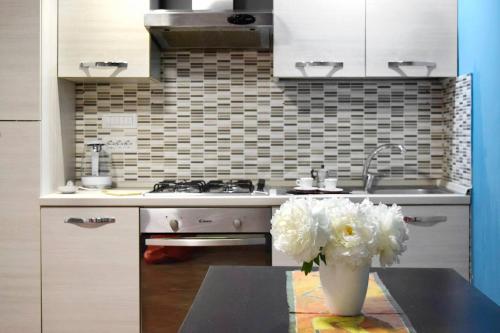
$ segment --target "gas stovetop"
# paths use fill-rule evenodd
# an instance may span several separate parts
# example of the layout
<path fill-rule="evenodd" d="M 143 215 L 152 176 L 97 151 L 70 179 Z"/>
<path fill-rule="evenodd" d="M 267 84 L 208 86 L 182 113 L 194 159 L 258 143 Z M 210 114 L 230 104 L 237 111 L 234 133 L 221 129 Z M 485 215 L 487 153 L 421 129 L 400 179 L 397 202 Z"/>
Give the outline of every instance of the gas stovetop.
<path fill-rule="evenodd" d="M 193 194 L 223 194 L 227 195 L 240 194 L 253 194 L 255 189 L 255 188 L 251 180 L 213 180 L 208 182 L 195 180 L 185 181 L 176 181 L 166 180 L 155 184 L 152 191 L 146 193 L 145 195 L 152 196 L 164 194 L 186 193 Z M 263 191 L 265 182 L 260 179 L 257 186 L 259 191 Z"/>

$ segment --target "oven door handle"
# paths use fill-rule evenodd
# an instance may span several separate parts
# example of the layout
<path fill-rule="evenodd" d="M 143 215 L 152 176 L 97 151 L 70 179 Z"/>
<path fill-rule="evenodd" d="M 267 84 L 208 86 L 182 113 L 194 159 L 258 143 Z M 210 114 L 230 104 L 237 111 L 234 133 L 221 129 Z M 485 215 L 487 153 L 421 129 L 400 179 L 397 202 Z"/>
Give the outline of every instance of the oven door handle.
<path fill-rule="evenodd" d="M 262 236 L 240 236 L 236 237 L 195 237 L 173 238 L 150 238 L 145 240 L 145 245 L 162 246 L 196 247 L 209 247 L 232 246 L 264 245 L 266 244 L 266 238 Z"/>

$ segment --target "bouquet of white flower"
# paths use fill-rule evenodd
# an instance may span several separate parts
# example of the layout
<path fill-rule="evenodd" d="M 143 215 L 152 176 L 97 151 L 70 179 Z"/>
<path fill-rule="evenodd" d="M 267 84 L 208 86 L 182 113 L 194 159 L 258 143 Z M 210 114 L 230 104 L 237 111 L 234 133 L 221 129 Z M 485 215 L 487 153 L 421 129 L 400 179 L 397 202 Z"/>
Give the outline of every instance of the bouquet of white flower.
<path fill-rule="evenodd" d="M 380 264 L 384 266 L 391 265 L 395 262 L 399 262 L 398 258 L 406 249 L 405 243 L 408 239 L 408 229 L 403 219 L 400 207 L 394 205 L 390 207 L 383 204 L 375 205 L 366 199 L 361 203 L 354 203 L 347 199 L 338 197 L 330 199 L 293 198 L 284 203 L 272 218 L 272 234 L 275 248 L 289 255 L 298 261 L 303 263 L 302 269 L 307 275 L 311 270 L 314 263 L 341 262 L 355 268 L 371 262 L 372 257 L 379 255 Z"/>

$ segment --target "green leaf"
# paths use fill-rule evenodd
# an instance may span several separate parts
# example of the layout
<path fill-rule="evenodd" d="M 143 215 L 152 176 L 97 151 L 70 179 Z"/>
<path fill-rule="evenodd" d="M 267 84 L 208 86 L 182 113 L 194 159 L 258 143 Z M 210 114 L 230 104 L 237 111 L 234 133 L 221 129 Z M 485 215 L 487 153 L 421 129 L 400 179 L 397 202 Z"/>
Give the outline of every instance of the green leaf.
<path fill-rule="evenodd" d="M 325 265 L 326 263 L 326 256 L 324 254 L 320 253 L 319 256 L 321 260 L 321 262 L 322 260 Z"/>
<path fill-rule="evenodd" d="M 313 259 L 314 263 L 316 263 L 318 266 L 320 263 L 319 255 Z"/>
<path fill-rule="evenodd" d="M 312 270 L 313 265 L 313 261 L 309 261 L 311 262 L 303 262 L 303 263 L 301 270 L 306 274 L 304 275 L 308 275 Z"/>

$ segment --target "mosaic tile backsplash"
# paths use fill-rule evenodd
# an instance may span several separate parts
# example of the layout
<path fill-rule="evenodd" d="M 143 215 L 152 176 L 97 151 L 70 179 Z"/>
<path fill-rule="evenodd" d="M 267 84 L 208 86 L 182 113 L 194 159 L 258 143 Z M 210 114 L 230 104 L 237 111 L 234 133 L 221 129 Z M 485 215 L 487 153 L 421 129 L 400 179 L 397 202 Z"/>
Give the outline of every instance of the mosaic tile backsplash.
<path fill-rule="evenodd" d="M 183 51 L 162 53 L 162 83 L 83 83 L 76 86 L 76 125 L 77 175 L 81 175 L 81 164 L 85 141 L 110 135 L 136 137 L 138 142 L 137 153 L 113 153 L 112 158 L 113 179 L 117 182 L 151 183 L 163 179 L 219 179 L 241 178 L 285 181 L 308 175 L 311 168 L 318 168 L 323 164 L 343 179 L 359 180 L 364 160 L 368 153 L 378 145 L 391 142 L 405 144 L 408 150 L 404 156 L 389 151 L 381 154 L 372 164 L 372 170 L 397 179 L 440 179 L 443 175 L 443 161 L 458 160 L 445 153 L 447 127 L 443 102 L 444 87 L 442 80 L 344 80 L 340 81 L 294 80 L 275 81 L 272 77 L 272 53 L 257 51 Z M 138 129 L 102 128 L 101 117 L 108 113 L 129 113 L 137 115 Z"/>
<path fill-rule="evenodd" d="M 443 164 L 443 178 L 451 182 L 459 184 L 466 187 L 471 187 L 472 183 L 471 160 L 471 122 L 472 88 L 472 76 L 469 74 L 456 78 L 444 80 L 444 105 L 445 127 L 445 146 Z"/>

